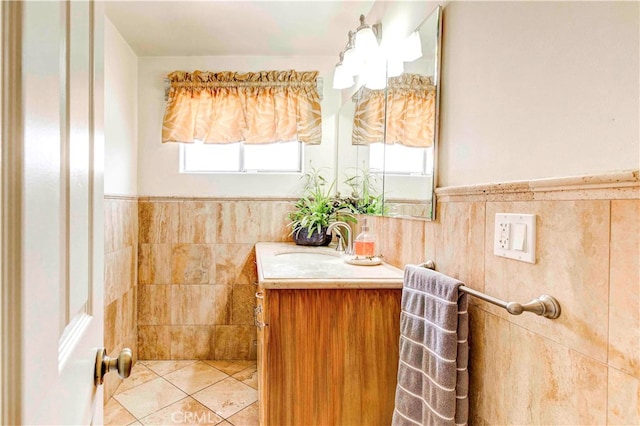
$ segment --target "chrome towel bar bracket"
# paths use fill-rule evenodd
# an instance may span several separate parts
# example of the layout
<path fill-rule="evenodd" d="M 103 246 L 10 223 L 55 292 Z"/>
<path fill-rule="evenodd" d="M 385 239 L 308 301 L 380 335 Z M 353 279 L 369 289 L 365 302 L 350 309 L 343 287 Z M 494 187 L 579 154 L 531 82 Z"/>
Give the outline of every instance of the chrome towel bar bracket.
<path fill-rule="evenodd" d="M 459 290 L 473 296 L 490 303 L 501 307 L 507 310 L 511 315 L 519 315 L 525 312 L 530 312 L 551 319 L 555 319 L 559 317 L 561 313 L 561 308 L 559 303 L 554 297 L 547 295 L 543 295 L 527 303 L 523 304 L 512 302 L 507 302 L 488 295 L 479 291 L 470 288 L 463 285 L 459 287 Z M 436 270 L 434 262 L 430 260 L 418 266 Z"/>

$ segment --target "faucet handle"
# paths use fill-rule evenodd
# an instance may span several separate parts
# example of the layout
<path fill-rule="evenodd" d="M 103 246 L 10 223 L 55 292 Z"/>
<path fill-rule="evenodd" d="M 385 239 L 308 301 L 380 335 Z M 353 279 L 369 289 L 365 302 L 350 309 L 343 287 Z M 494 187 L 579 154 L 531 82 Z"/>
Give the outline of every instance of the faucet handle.
<path fill-rule="evenodd" d="M 338 238 L 338 240 L 335 251 L 344 252 L 345 250 L 345 242 L 341 232 L 340 232 L 339 228 L 336 228 L 333 230 Z"/>

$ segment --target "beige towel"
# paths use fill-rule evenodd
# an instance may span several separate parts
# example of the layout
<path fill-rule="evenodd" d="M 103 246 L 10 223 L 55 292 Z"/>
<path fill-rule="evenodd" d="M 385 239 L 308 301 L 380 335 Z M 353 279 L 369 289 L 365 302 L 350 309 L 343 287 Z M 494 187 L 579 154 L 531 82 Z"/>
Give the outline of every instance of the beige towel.
<path fill-rule="evenodd" d="M 467 294 L 458 291 L 461 282 L 432 270 L 413 265 L 406 265 L 402 297 L 400 356 L 395 404 L 392 425 L 466 425 L 468 417 L 468 373 L 467 369 L 468 355 L 468 333 Z"/>

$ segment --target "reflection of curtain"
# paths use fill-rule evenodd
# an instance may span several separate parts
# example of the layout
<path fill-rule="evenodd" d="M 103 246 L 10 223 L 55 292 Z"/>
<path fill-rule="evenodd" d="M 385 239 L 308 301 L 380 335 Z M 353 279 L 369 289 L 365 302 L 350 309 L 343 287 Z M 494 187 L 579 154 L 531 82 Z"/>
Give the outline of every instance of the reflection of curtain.
<path fill-rule="evenodd" d="M 316 82 L 318 72 L 298 72 L 292 71 L 265 71 L 252 73 L 216 72 L 218 73 L 196 71 L 192 73 L 179 71 L 169 74 L 171 86 L 163 122 L 162 142 L 192 142 L 197 139 L 207 143 L 229 143 L 241 141 L 256 144 L 296 140 L 310 144 L 319 144 L 321 140 L 321 108 Z"/>
<path fill-rule="evenodd" d="M 396 143 L 413 147 L 429 147 L 433 144 L 435 128 L 435 99 L 436 91 L 430 77 L 413 74 L 404 74 L 398 77 L 389 78 L 387 90 L 386 123 L 386 143 L 391 144 Z M 373 90 L 362 87 L 355 96 L 356 101 L 352 142 L 355 145 L 383 142 L 384 132 L 385 99 L 384 90 Z"/>

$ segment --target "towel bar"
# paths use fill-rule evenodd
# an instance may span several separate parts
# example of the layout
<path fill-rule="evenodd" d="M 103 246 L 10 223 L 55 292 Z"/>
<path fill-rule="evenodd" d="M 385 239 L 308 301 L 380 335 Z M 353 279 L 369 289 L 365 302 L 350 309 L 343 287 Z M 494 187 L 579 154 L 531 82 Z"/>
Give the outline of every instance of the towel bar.
<path fill-rule="evenodd" d="M 459 287 L 459 290 L 473 296 L 490 303 L 501 307 L 507 310 L 511 315 L 519 315 L 525 312 L 531 312 L 537 315 L 552 319 L 556 319 L 560 316 L 561 310 L 560 304 L 554 297 L 547 295 L 543 295 L 527 303 L 523 304 L 512 302 L 507 302 L 493 297 L 463 285 Z M 434 262 L 430 260 L 420 265 L 421 266 L 429 269 L 436 270 Z"/>

